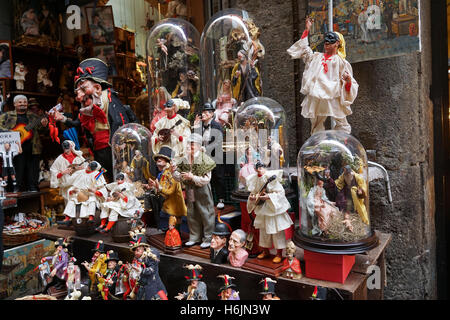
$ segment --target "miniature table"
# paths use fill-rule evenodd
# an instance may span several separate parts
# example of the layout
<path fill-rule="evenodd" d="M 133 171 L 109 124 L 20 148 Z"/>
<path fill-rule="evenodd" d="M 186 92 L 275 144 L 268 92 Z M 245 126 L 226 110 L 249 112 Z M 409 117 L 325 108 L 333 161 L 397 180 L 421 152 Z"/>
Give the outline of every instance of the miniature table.
<path fill-rule="evenodd" d="M 383 288 L 386 282 L 385 250 L 391 239 L 391 235 L 376 231 L 379 241 L 379 245 L 365 254 L 356 255 L 355 264 L 344 284 L 313 279 L 304 277 L 298 280 L 293 280 L 281 277 L 277 277 L 276 293 L 282 300 L 309 300 L 316 285 L 328 288 L 328 299 L 337 300 L 372 300 L 383 299 Z M 211 263 L 208 259 L 183 253 L 172 255 L 161 252 L 161 259 L 159 267 L 160 276 L 167 289 L 169 299 L 173 300 L 176 295 L 187 287 L 183 266 L 184 264 L 199 263 L 203 268 L 203 278 L 208 287 L 208 299 L 217 300 L 217 293 L 221 283 L 217 277 L 221 274 L 227 274 L 235 278 L 234 282 L 237 286 L 242 300 L 260 300 L 258 283 L 265 275 L 251 271 L 233 267 L 229 264 L 221 265 Z M 131 261 L 133 256 L 127 243 L 113 243 L 111 236 L 97 233 L 87 237 L 77 236 L 74 231 L 59 229 L 55 226 L 42 231 L 40 235 L 44 238 L 55 240 L 60 237 L 73 239 L 72 252 L 79 262 L 91 260 L 91 250 L 96 244 L 99 239 L 104 241 L 106 250 L 115 250 L 123 261 Z M 373 264 L 380 268 L 381 288 L 369 290 L 367 286 L 368 271 Z M 304 270 L 303 257 L 303 249 L 298 248 L 296 255 L 302 263 L 302 270 Z M 155 231 L 147 230 L 151 233 Z"/>

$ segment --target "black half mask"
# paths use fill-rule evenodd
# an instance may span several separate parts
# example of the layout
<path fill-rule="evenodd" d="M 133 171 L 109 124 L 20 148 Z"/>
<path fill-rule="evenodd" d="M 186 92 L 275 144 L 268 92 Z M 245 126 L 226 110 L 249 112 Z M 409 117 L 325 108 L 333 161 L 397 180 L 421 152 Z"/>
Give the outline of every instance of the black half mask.
<path fill-rule="evenodd" d="M 339 41 L 339 36 L 334 32 L 328 32 L 325 36 L 325 37 L 324 41 L 329 43 L 334 44 L 335 42 Z"/>

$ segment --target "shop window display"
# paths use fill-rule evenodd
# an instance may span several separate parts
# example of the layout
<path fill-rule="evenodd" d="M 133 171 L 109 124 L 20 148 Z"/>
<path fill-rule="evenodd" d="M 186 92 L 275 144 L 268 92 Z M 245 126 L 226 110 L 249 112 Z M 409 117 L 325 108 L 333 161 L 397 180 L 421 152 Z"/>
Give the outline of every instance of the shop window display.
<path fill-rule="evenodd" d="M 300 227 L 296 232 L 294 239 L 297 245 L 309 250 L 324 253 L 360 253 L 366 251 L 376 245 L 377 241 L 371 229 L 370 220 L 368 170 L 367 155 L 361 143 L 355 138 L 341 131 L 328 130 L 313 134 L 300 149 L 297 160 L 299 200 L 301 210 Z"/>

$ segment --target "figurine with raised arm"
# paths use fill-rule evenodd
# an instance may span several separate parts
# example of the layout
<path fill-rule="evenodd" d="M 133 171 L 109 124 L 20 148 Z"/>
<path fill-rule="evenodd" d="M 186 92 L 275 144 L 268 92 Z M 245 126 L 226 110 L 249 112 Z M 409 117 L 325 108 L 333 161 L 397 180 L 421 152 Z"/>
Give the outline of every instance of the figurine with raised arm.
<path fill-rule="evenodd" d="M 96 287 L 98 282 L 97 277 L 97 273 L 105 274 L 107 267 L 106 261 L 105 246 L 102 240 L 99 240 L 93 249 L 92 248 L 93 255 L 90 262 L 85 261 L 81 264 L 85 267 L 88 272 L 89 280 L 89 289 L 90 293 L 96 293 Z"/>
<path fill-rule="evenodd" d="M 352 128 L 345 117 L 352 114 L 351 106 L 356 98 L 358 91 L 358 84 L 353 77 L 352 67 L 346 59 L 345 46 L 345 41 L 343 35 L 337 32 L 329 32 L 325 35 L 324 44 L 324 52 L 313 52 L 308 43 L 308 34 L 313 22 L 309 16 L 306 20 L 306 28 L 300 39 L 287 50 L 292 59 L 297 59 L 301 58 L 305 64 L 302 81 L 301 92 L 305 97 L 302 103 L 302 116 L 311 120 L 311 134 L 321 131 L 325 129 L 324 123 L 329 115 L 335 122 L 334 130 L 341 130 L 350 134 Z"/>
<path fill-rule="evenodd" d="M 204 277 L 201 273 L 203 268 L 199 265 L 194 265 L 190 264 L 183 267 L 187 270 L 187 274 L 185 277 L 189 283 L 189 285 L 186 292 L 180 293 L 174 297 L 179 300 L 208 300 L 207 295 L 207 288 L 206 283 L 200 280 Z"/>
<path fill-rule="evenodd" d="M 47 284 L 42 292 L 46 293 L 49 288 L 54 286 L 57 288 L 61 289 L 66 286 L 64 278 L 64 269 L 68 266 L 69 260 L 69 255 L 67 249 L 68 244 L 65 239 L 59 237 L 55 244 L 55 251 L 53 255 L 45 257 L 41 259 L 41 264 L 50 261 L 51 271 L 48 279 L 46 280 Z"/>

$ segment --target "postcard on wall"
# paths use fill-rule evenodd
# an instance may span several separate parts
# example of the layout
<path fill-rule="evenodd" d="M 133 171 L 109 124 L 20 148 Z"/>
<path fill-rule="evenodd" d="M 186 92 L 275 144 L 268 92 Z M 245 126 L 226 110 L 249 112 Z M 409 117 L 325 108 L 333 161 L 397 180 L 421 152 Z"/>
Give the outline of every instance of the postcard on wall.
<path fill-rule="evenodd" d="M 393 57 L 413 52 L 420 51 L 419 22 L 419 7 L 418 0 L 333 0 L 333 31 L 339 32 L 344 36 L 346 44 L 347 60 L 351 63 Z M 316 51 L 322 51 L 324 34 L 329 31 L 328 10 L 329 0 L 308 0 L 308 14 L 314 20 L 310 33 L 310 44 L 312 49 Z"/>

